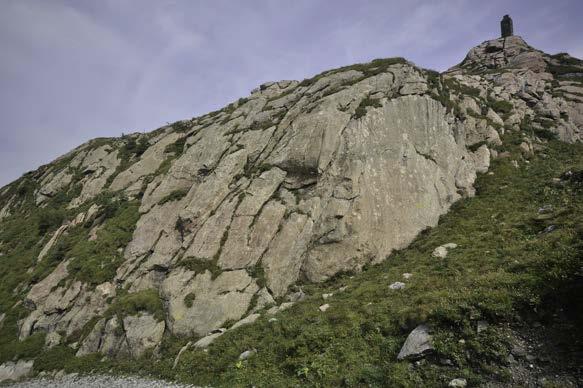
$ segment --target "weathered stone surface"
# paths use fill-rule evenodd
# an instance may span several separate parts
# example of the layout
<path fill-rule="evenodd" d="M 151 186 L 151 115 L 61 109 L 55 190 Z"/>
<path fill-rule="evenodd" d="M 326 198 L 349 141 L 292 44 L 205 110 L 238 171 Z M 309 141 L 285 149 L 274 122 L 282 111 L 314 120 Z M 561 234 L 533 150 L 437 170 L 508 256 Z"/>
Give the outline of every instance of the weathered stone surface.
<path fill-rule="evenodd" d="M 170 273 L 162 285 L 162 292 L 164 297 L 168 302 L 168 320 L 169 328 L 174 334 L 183 335 L 204 335 L 219 327 L 228 320 L 238 320 L 244 315 L 254 294 L 258 291 L 258 287 L 245 270 L 223 272 L 214 280 L 209 270 L 196 275 L 191 271 L 180 268 Z M 191 307 L 186 306 L 184 299 L 188 294 L 194 294 Z"/>
<path fill-rule="evenodd" d="M 65 279 L 68 275 L 67 267 L 70 261 L 63 261 L 46 277 L 31 288 L 26 297 L 25 302 L 34 306 L 38 306 L 48 298 L 50 291 L 58 285 L 61 280 Z"/>
<path fill-rule="evenodd" d="M 80 195 L 71 201 L 68 207 L 74 208 L 95 197 L 102 191 L 110 176 L 114 174 L 121 161 L 118 158 L 118 150 L 107 152 L 110 150 L 108 146 L 104 146 L 95 150 L 88 155 L 83 162 L 82 166 L 85 177 L 81 180 L 82 188 Z"/>
<path fill-rule="evenodd" d="M 122 324 L 116 316 L 106 320 L 101 318 L 95 325 L 93 329 L 83 342 L 76 355 L 78 357 L 88 354 L 98 352 L 110 357 L 129 355 L 128 344 Z M 137 342 L 135 345 L 138 346 Z"/>
<path fill-rule="evenodd" d="M 170 133 L 149 147 L 141 156 L 139 160 L 128 168 L 117 175 L 110 185 L 110 189 L 114 191 L 125 189 L 143 177 L 150 174 L 154 173 L 164 161 L 166 158 L 164 152 L 167 146 L 177 141 L 182 135 L 175 133 Z"/>
<path fill-rule="evenodd" d="M 255 265 L 268 246 L 273 237 L 277 232 L 278 227 L 285 214 L 286 207 L 277 201 L 270 201 L 263 208 L 260 214 L 254 217 L 250 216 L 238 216 L 234 218 L 230 228 L 229 233 L 218 262 L 219 266 L 224 269 L 239 269 Z"/>
<path fill-rule="evenodd" d="M 284 222 L 280 232 L 274 238 L 271 242 L 267 251 L 263 257 L 262 263 L 267 279 L 267 284 L 269 288 L 275 296 L 282 296 L 286 293 L 288 286 L 298 279 L 303 257 L 306 251 L 310 235 L 313 225 L 313 221 L 308 217 L 302 214 L 293 213 Z"/>
<path fill-rule="evenodd" d="M 52 197 L 60 191 L 66 188 L 71 182 L 73 175 L 69 173 L 67 169 L 64 169 L 55 174 L 51 174 L 46 177 L 41 182 L 41 186 L 38 191 L 36 197 L 36 201 L 37 205 L 43 202 Z"/>
<path fill-rule="evenodd" d="M 150 314 L 141 313 L 136 316 L 128 316 L 123 319 L 123 324 L 130 354 L 134 357 L 140 357 L 146 350 L 157 347 L 161 342 L 165 327 L 164 321 L 158 321 Z"/>
<path fill-rule="evenodd" d="M 235 323 L 230 329 L 230 330 L 235 329 L 242 326 L 250 324 L 256 321 L 260 316 L 260 314 L 254 313 L 256 314 L 251 314 Z"/>
<path fill-rule="evenodd" d="M 45 245 L 41 251 L 38 256 L 39 261 L 43 259 L 54 245 L 63 233 L 67 230 L 68 226 L 68 224 L 67 224 L 60 226 L 54 233 L 50 239 Z"/>
<path fill-rule="evenodd" d="M 380 108 L 376 109 L 359 121 L 352 122 L 347 126 L 339 152 L 342 156 L 333 166 L 334 174 L 341 174 L 350 185 L 340 195 L 347 199 L 343 202 L 333 198 L 328 200 L 320 217 L 315 223 L 313 240 L 320 241 L 310 248 L 303 266 L 304 273 L 311 281 L 322 281 L 342 270 L 353 270 L 376 258 L 386 257 L 392 250 L 401 248 L 414 238 L 420 230 L 436 224 L 439 218 L 460 195 L 458 190 L 471 192 L 471 186 L 475 177 L 475 171 L 463 144 L 456 142 L 453 129 L 445 119 L 444 108 L 437 102 L 427 97 L 406 96 L 388 101 Z"/>
<path fill-rule="evenodd" d="M 223 241 L 223 237 L 227 229 L 231 224 L 234 212 L 238 202 L 238 198 L 233 198 L 224 202 L 220 205 L 215 214 L 208 219 L 197 232 L 192 242 L 184 255 L 185 258 L 193 257 L 198 259 L 209 260 L 215 257 L 221 248 L 221 244 Z M 233 226 L 233 234 L 241 231 Z M 238 255 L 245 247 L 238 246 Z M 223 252 L 227 249 L 228 248 L 223 248 Z M 227 239 L 227 246 L 229 244 Z"/>
<path fill-rule="evenodd" d="M 433 350 L 432 339 L 427 325 L 419 325 L 410 333 L 406 340 L 397 357 L 398 361 L 409 358 L 418 358 L 423 356 L 424 354 Z"/>
<path fill-rule="evenodd" d="M 217 332 L 219 333 L 214 333 L 204 337 L 199 340 L 195 343 L 194 342 L 194 347 L 199 348 L 206 348 L 219 337 L 224 333 L 221 332 Z"/>
<path fill-rule="evenodd" d="M 18 360 L 17 362 L 13 362 L 9 361 L 2 364 L 0 364 L 0 383 L 5 381 L 11 380 L 15 381 L 27 376 L 31 373 L 33 368 L 34 362 L 33 360 Z"/>

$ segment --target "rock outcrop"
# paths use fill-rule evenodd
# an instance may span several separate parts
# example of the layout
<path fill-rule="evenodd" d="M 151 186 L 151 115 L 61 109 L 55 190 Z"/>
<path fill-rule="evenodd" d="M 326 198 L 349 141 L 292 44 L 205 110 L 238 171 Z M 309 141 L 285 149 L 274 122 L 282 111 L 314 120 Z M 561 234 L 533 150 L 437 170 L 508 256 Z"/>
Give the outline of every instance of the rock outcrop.
<path fill-rule="evenodd" d="M 80 336 L 77 356 L 98 352 L 110 356 L 139 356 L 157 349 L 164 335 L 193 336 L 194 347 L 206 347 L 224 332 L 216 330 L 235 323 L 234 328 L 255 322 L 267 307 L 270 314 L 289 307 L 293 302 L 274 307 L 297 281 L 322 282 L 343 271 L 358 271 L 365 265 L 382 261 L 395 250 L 407 246 L 419 232 L 434 225 L 459 198 L 474 195 L 475 174 L 487 172 L 492 158 L 498 157 L 505 131 L 516 132 L 524 146 L 525 158 L 539 144 L 554 136 L 570 143 L 583 140 L 583 69 L 582 62 L 565 54 L 551 56 L 529 47 L 520 37 L 512 36 L 482 43 L 471 50 L 464 61 L 443 74 L 421 69 L 400 58 L 385 59 L 328 71 L 308 80 L 267 83 L 221 110 L 194 119 L 180 121 L 146 134 L 133 134 L 114 139 L 96 139 L 0 190 L 0 223 L 9 226 L 18 216 L 44 222 L 42 237 L 26 246 L 0 240 L 2 254 L 28 256 L 31 266 L 14 291 L 13 305 L 20 301 L 29 311 L 18 323 L 19 339 L 24 339 L 37 332 L 48 332 L 47 347 Z"/>

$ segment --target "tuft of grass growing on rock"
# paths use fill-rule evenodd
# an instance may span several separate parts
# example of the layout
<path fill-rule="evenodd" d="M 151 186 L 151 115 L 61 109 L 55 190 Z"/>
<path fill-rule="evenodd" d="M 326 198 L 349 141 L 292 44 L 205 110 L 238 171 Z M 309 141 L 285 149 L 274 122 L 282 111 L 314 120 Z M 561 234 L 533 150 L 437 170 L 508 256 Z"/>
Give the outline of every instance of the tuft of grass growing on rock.
<path fill-rule="evenodd" d="M 179 189 L 181 190 L 175 190 L 170 193 L 159 202 L 158 205 L 162 205 L 169 202 L 181 200 L 183 198 L 187 195 L 189 190 L 183 189 Z"/>
<path fill-rule="evenodd" d="M 141 312 L 147 312 L 153 315 L 159 321 L 164 320 L 165 315 L 162 301 L 156 290 L 152 289 L 145 290 L 133 293 L 128 293 L 118 296 L 105 314 L 106 317 L 110 317 L 116 315 L 121 318 L 126 316 L 135 315 Z"/>

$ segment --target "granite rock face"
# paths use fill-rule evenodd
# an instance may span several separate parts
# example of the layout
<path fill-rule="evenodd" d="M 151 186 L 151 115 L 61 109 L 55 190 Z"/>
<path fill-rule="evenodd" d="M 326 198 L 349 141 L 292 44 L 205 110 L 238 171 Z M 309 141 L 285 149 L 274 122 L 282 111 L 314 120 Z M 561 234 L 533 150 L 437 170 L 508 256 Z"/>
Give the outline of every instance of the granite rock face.
<path fill-rule="evenodd" d="M 0 226 L 23 215 L 25 209 L 68 212 L 63 222 L 49 226 L 36 245 L 28 273 L 44 275 L 24 277 L 13 295 L 27 295 L 20 301 L 29 311 L 18 323 L 20 340 L 40 331 L 50 333 L 47 347 L 79 335 L 77 355 L 99 352 L 109 356 L 138 356 L 157 349 L 164 335 L 194 336 L 204 348 L 221 335 L 223 326 L 252 324 L 268 307 L 274 313 L 292 305 L 273 306 L 299 281 L 322 282 L 343 271 L 357 271 L 367 264 L 380 262 L 397 249 L 405 248 L 421 230 L 437 225 L 438 220 L 458 199 L 474 195 L 475 175 L 487 172 L 506 131 L 515 131 L 523 138 L 525 157 L 552 135 L 569 142 L 581 141 L 583 134 L 583 67 L 580 61 L 565 54 L 550 56 L 527 45 L 519 36 L 490 40 L 472 49 L 464 61 L 443 74 L 421 69 L 399 57 L 327 71 L 308 80 L 269 82 L 221 110 L 193 119 L 180 121 L 148 133 L 92 141 L 0 190 Z M 78 239 L 108 246 L 118 241 L 120 233 L 130 230 L 128 240 L 116 247 L 115 267 L 100 282 L 78 276 L 80 264 L 74 255 L 86 254 L 89 261 L 100 258 L 99 250 L 68 252 L 62 243 L 71 235 L 76 235 Z M 106 224 L 112 208 L 130 205 L 136 210 L 136 221 L 132 227 Z M 10 254 L 11 244 L 0 241 L 0 252 Z"/>

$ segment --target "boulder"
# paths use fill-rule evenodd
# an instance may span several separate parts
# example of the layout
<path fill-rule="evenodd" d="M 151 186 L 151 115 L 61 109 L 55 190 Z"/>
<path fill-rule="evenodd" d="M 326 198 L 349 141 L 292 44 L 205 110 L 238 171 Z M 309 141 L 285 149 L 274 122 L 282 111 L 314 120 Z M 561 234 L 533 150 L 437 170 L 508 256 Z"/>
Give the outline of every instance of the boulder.
<path fill-rule="evenodd" d="M 391 284 L 390 283 L 389 288 L 392 290 L 397 290 L 404 289 L 406 285 L 402 282 L 395 282 Z"/>
<path fill-rule="evenodd" d="M 453 243 L 448 243 L 435 248 L 433 252 L 432 251 L 432 256 L 438 258 L 443 258 L 447 257 L 448 253 L 449 250 L 457 248 L 457 244 Z"/>
<path fill-rule="evenodd" d="M 461 378 L 458 378 L 451 380 L 448 384 L 449 387 L 453 387 L 464 388 L 467 386 L 467 382 L 466 379 Z"/>
<path fill-rule="evenodd" d="M 15 362 L 10 361 L 0 364 L 0 383 L 5 382 L 11 380 L 15 381 L 27 376 L 31 373 L 33 368 L 34 362 L 33 360 L 19 360 Z"/>
<path fill-rule="evenodd" d="M 423 357 L 426 354 L 434 350 L 432 343 L 432 338 L 430 334 L 430 328 L 426 325 L 423 324 L 416 327 L 408 336 L 397 357 L 398 360 L 409 359 L 414 359 Z"/>

